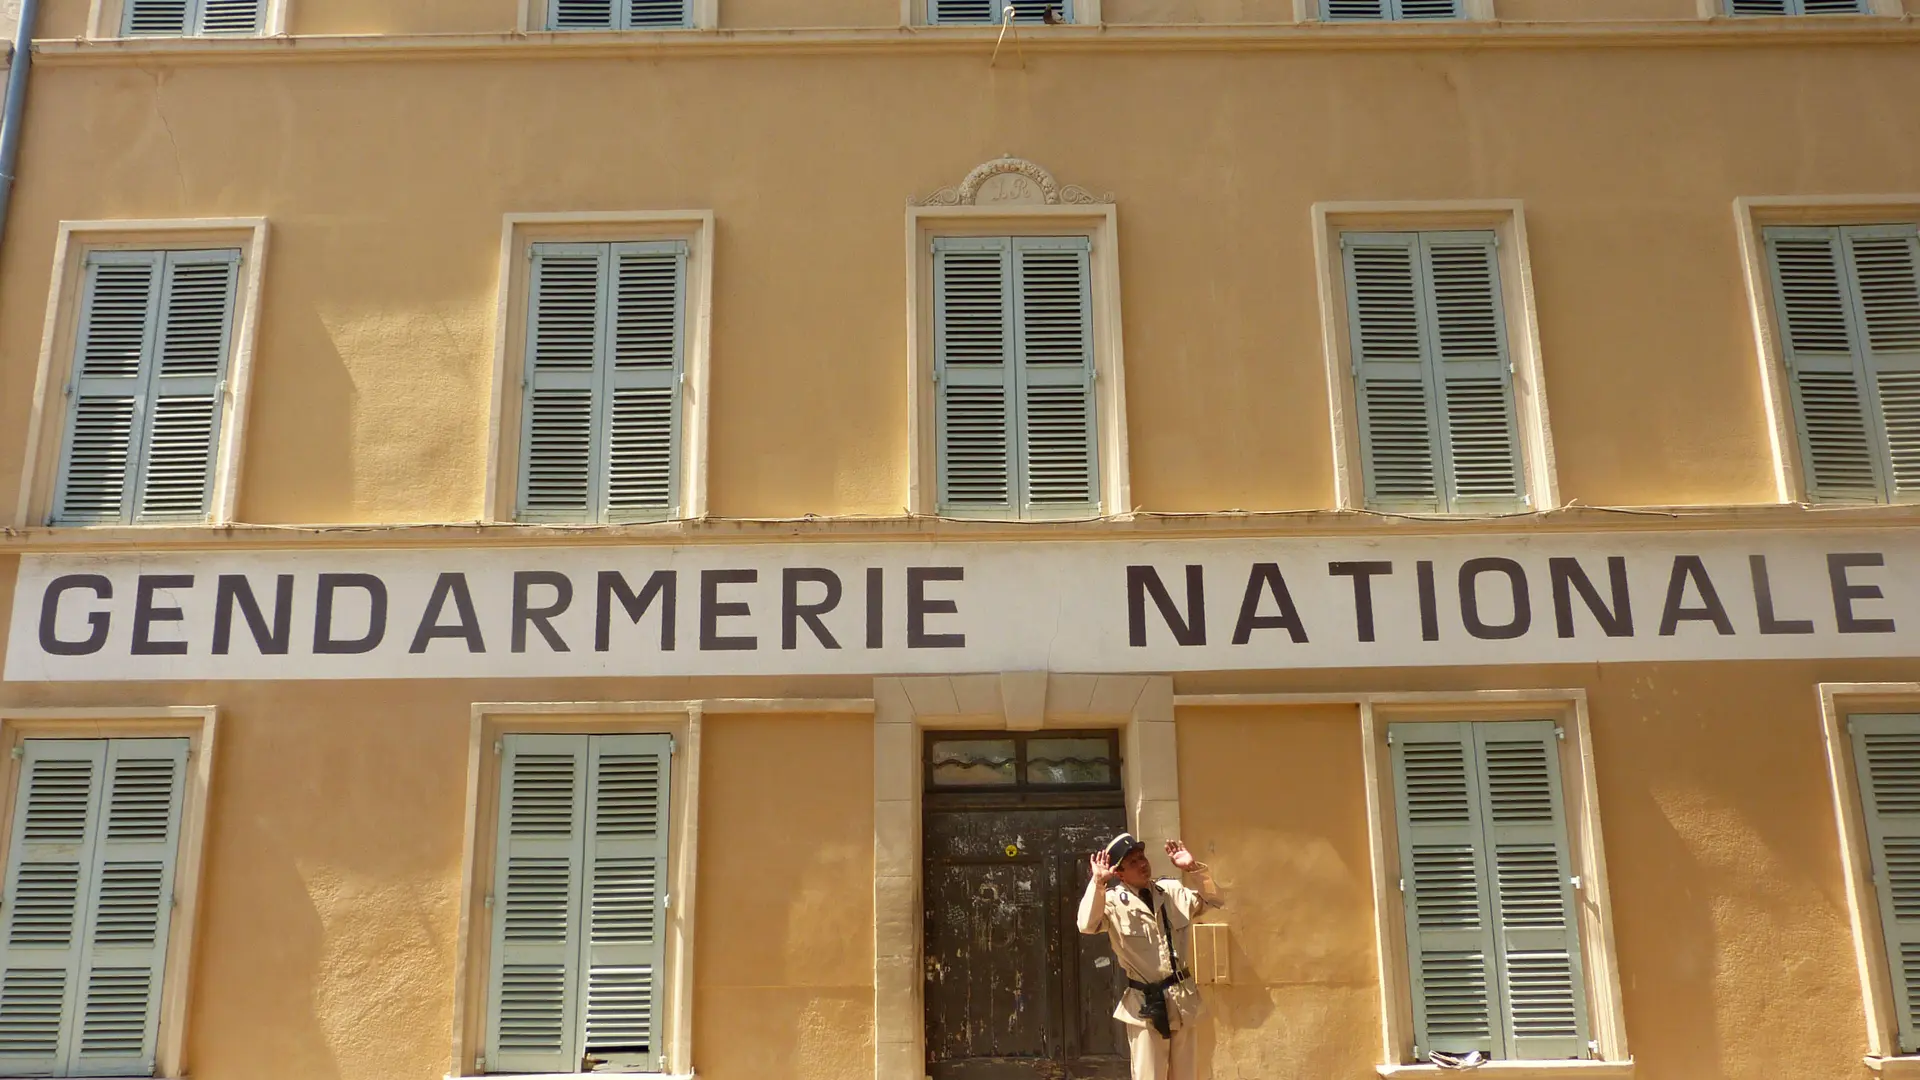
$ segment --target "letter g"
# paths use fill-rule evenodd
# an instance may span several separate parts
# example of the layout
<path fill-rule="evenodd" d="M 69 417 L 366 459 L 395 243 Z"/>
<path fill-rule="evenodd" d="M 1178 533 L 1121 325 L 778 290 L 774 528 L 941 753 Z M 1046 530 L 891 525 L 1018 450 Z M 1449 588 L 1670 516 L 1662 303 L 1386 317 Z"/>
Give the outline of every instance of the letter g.
<path fill-rule="evenodd" d="M 84 640 L 70 641 L 59 638 L 57 634 L 58 609 L 61 597 L 68 591 L 91 588 L 100 600 L 112 599 L 112 586 L 108 578 L 101 575 L 67 575 L 54 579 L 49 585 L 44 596 L 39 629 L 39 639 L 42 650 L 49 655 L 79 656 L 97 653 L 104 645 L 109 634 L 110 615 L 104 611 L 92 611 L 86 617 L 91 631 Z"/>

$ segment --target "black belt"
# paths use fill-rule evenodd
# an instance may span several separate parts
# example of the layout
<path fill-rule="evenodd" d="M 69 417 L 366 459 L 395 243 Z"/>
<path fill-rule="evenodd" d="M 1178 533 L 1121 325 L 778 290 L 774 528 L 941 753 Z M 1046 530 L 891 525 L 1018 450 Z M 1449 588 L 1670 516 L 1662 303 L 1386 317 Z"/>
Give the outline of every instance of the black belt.
<path fill-rule="evenodd" d="M 1128 987 L 1142 992 L 1143 998 L 1141 1013 L 1163 1038 L 1170 1038 L 1171 1033 L 1169 1012 L 1165 994 L 1167 990 L 1187 980 L 1191 976 L 1186 970 L 1178 970 L 1166 978 L 1154 983 L 1146 983 L 1128 978 Z"/>

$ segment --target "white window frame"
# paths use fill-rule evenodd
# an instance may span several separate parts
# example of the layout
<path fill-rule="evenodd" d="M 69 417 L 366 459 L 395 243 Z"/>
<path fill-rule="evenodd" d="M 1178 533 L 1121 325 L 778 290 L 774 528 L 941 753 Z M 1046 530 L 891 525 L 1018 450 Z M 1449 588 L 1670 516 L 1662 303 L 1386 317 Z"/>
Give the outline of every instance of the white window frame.
<path fill-rule="evenodd" d="M 483 519 L 490 522 L 516 522 L 522 430 L 523 388 L 532 245 L 544 243 L 680 240 L 688 244 L 688 257 L 681 418 L 678 519 L 701 519 L 707 513 L 707 457 L 714 215 L 710 209 L 590 213 L 509 213 L 503 222 L 494 342 L 495 348 Z"/>
<path fill-rule="evenodd" d="M 91 0 L 87 23 L 87 38 L 94 39 L 150 40 L 147 36 L 128 38 L 124 33 L 128 0 Z M 256 35 L 187 35 L 196 40 L 212 37 L 246 40 L 252 37 L 284 36 L 288 33 L 289 21 L 288 8 L 297 0 L 266 0 L 260 33 Z M 155 38 L 154 40 L 180 40 L 176 39 Z"/>
<path fill-rule="evenodd" d="M 1764 232 L 1768 226 L 1797 225 L 1832 227 L 1920 220 L 1920 192 L 1879 195 L 1821 196 L 1744 196 L 1734 199 L 1733 212 L 1763 393 L 1768 414 L 1768 428 L 1776 499 L 1784 504 L 1812 502 L 1801 449 L 1783 343 L 1783 328 L 1775 304 L 1771 268 L 1768 260 Z"/>
<path fill-rule="evenodd" d="M 1095 376 L 1094 389 L 1100 496 L 1097 517 L 1116 517 L 1132 511 L 1127 437 L 1116 207 L 1109 203 L 1014 206 L 910 206 L 907 212 L 909 486 L 907 503 L 910 515 L 925 516 L 940 514 L 934 371 L 934 271 L 932 243 L 935 238 L 981 236 L 1083 236 L 1089 239 Z"/>
<path fill-rule="evenodd" d="M 1875 886 L 1860 783 L 1846 721 L 1854 714 L 1920 713 L 1920 682 L 1884 682 L 1876 683 L 1823 683 L 1818 686 L 1821 724 L 1833 800 L 1847 903 L 1866 1022 L 1867 1066 L 1885 1080 L 1912 1080 L 1920 1077 L 1920 1055 L 1902 1055 L 1899 1049 L 1899 1023 L 1893 983 Z"/>
<path fill-rule="evenodd" d="M 978 32 L 982 30 L 997 31 L 997 25 L 979 24 L 936 24 L 931 21 L 929 0 L 900 0 L 900 26 L 941 31 L 961 30 Z M 1102 0 L 1071 0 L 1073 17 L 1068 26 L 1102 26 Z M 1034 27 L 1020 23 L 1020 29 L 1030 32 L 1041 30 L 1057 33 L 1057 27 Z M 996 0 L 997 4 L 1005 0 Z"/>
<path fill-rule="evenodd" d="M 1402 876 L 1391 753 L 1386 737 L 1389 723 L 1555 720 L 1565 732 L 1560 755 L 1564 812 L 1574 873 L 1582 879 L 1577 904 L 1591 1038 L 1598 1051 L 1596 1059 L 1583 1061 L 1501 1061 L 1486 1067 L 1504 1080 L 1625 1080 L 1633 1075 L 1633 1061 L 1628 1050 L 1585 691 L 1570 689 L 1384 694 L 1365 697 L 1360 704 L 1383 1037 L 1378 1075 L 1386 1080 L 1412 1080 L 1447 1075 L 1436 1065 L 1411 1063 L 1415 1036 L 1403 897 L 1398 886 Z"/>
<path fill-rule="evenodd" d="M 0 744 L 8 753 L 4 787 L 0 794 L 7 816 L 16 808 L 21 766 L 18 757 L 25 739 L 114 739 L 187 738 L 189 746 L 175 864 L 174 893 L 175 906 L 170 919 L 156 1039 L 155 1078 L 181 1080 L 187 1076 L 185 1057 L 192 999 L 191 991 L 205 850 L 205 839 L 219 710 L 210 706 L 158 706 L 117 708 L 0 708 Z M 12 833 L 10 819 L 0 823 L 0 866 L 5 866 Z"/>
<path fill-rule="evenodd" d="M 722 0 L 691 0 L 692 26 L 683 28 L 619 30 L 555 30 L 550 27 L 551 0 L 518 0 L 518 30 L 524 34 L 551 34 L 563 37 L 571 37 L 583 34 L 685 33 L 691 30 L 711 30 L 719 27 L 719 7 Z"/>
<path fill-rule="evenodd" d="M 262 285 L 268 242 L 267 219 L 250 218 L 102 221 L 64 221 L 59 224 L 42 341 L 26 430 L 26 445 L 13 522 L 15 528 L 44 527 L 52 510 L 69 411 L 64 390 L 72 373 L 88 253 L 113 250 L 205 250 L 239 248 L 243 253 L 231 326 L 226 393 L 222 402 L 207 520 L 131 525 L 116 524 L 57 527 L 96 529 L 176 529 L 227 525 L 234 522 L 241 478 Z"/>
<path fill-rule="evenodd" d="M 1343 510 L 1366 510 L 1366 488 L 1351 353 L 1351 332 L 1340 234 L 1346 232 L 1409 232 L 1491 230 L 1496 237 L 1502 301 L 1507 323 L 1516 422 L 1529 512 L 1549 511 L 1561 505 L 1545 388 L 1523 203 L 1519 200 L 1398 202 L 1326 202 L 1314 204 L 1311 211 L 1321 308 L 1323 349 L 1330 406 L 1336 507 Z"/>
<path fill-rule="evenodd" d="M 495 748 L 507 734 L 667 734 L 675 740 L 669 784 L 669 906 L 666 919 L 665 1024 L 663 1031 L 666 1073 L 621 1073 L 655 1079 L 693 1076 L 693 953 L 696 901 L 701 722 L 705 703 L 700 701 L 475 703 L 471 708 L 460 902 L 457 931 L 450 1077 L 488 1076 L 475 1063 L 484 1053 L 494 910 L 488 903 L 498 854 L 498 818 L 502 756 Z M 605 1077 L 607 1073 L 557 1075 Z"/>

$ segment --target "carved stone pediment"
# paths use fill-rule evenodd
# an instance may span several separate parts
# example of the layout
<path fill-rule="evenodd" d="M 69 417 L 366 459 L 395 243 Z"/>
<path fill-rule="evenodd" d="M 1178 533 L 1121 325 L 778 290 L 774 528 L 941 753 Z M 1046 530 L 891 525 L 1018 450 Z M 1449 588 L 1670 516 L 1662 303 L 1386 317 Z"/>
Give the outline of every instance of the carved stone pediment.
<path fill-rule="evenodd" d="M 909 199 L 909 205 L 1004 207 L 1052 205 L 1099 205 L 1114 203 L 1113 194 L 1096 195 L 1077 185 L 1060 185 L 1049 171 L 1034 162 L 1014 157 L 1002 157 L 977 166 L 956 186 L 943 188 L 923 199 Z"/>

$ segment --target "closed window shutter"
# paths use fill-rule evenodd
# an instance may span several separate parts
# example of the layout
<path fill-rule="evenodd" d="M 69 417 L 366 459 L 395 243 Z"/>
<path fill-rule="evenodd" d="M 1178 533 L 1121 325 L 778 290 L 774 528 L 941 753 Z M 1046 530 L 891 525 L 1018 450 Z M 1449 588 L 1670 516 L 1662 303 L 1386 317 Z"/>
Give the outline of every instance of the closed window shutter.
<path fill-rule="evenodd" d="M 533 249 L 524 386 L 520 511 L 522 520 L 591 521 L 600 493 L 595 474 L 596 391 L 599 360 L 605 350 L 605 312 L 608 306 L 610 252 L 605 244 L 542 244 Z"/>
<path fill-rule="evenodd" d="M 586 808 L 589 738 L 584 735 L 510 735 L 503 737 L 497 852 L 492 895 L 493 927 L 485 1064 L 490 1072 L 574 1073 L 581 1059 L 579 971 L 582 911 L 581 879 Z"/>
<path fill-rule="evenodd" d="M 152 1076 L 155 1070 L 159 1005 L 164 976 L 189 744 L 187 739 L 133 739 L 108 741 L 105 768 L 104 826 L 97 835 L 78 987 L 81 999 L 68 1074 L 87 1077 Z"/>
<path fill-rule="evenodd" d="M 1736 16 L 1854 14 L 1867 13 L 1866 0 L 1727 0 L 1727 13 Z"/>
<path fill-rule="evenodd" d="M 1920 317 L 1920 301 L 1911 299 L 1915 281 L 1911 225 L 1903 239 L 1896 230 L 1799 227 L 1768 228 L 1765 235 L 1809 497 L 1819 502 L 1885 502 L 1891 497 L 1892 445 L 1899 445 L 1909 490 L 1920 489 Z M 1891 393 L 1876 395 L 1876 369 L 1885 369 L 1892 379 L 1879 379 Z M 1866 265 L 1859 264 L 1861 242 L 1865 245 Z M 1878 325 L 1869 330 L 1868 311 Z"/>
<path fill-rule="evenodd" d="M 127 0 L 124 31 L 130 36 L 251 35 L 260 33 L 265 0 Z"/>
<path fill-rule="evenodd" d="M 929 22 L 936 25 L 951 24 L 997 24 L 1002 21 L 1004 9 L 1010 2 L 1015 9 L 1015 23 L 1043 23 L 1049 10 L 1059 13 L 1068 23 L 1073 20 L 1072 0 L 929 0 L 928 14 Z"/>
<path fill-rule="evenodd" d="M 1351 234 L 1342 235 L 1353 360 L 1367 505 L 1373 509 L 1442 510 L 1440 425 L 1426 361 L 1425 307 L 1419 246 L 1415 234 Z"/>
<path fill-rule="evenodd" d="M 624 26 L 634 29 L 687 27 L 691 24 L 691 0 L 625 0 L 628 6 Z"/>
<path fill-rule="evenodd" d="M 1843 230 L 1851 282 L 1857 302 L 1873 413 L 1878 419 L 1876 433 L 1889 502 L 1920 501 L 1920 226 L 1903 224 L 1887 226 L 1856 226 Z"/>
<path fill-rule="evenodd" d="M 934 240 L 934 345 L 939 503 L 943 511 L 1012 513 L 1016 505 L 1014 417 L 1015 386 L 1012 242 L 1006 238 L 941 238 Z"/>
<path fill-rule="evenodd" d="M 550 27 L 557 30 L 615 29 L 620 0 L 551 0 Z"/>
<path fill-rule="evenodd" d="M 70 399 L 68 429 L 59 469 L 52 519 L 57 524 L 121 523 L 131 520 L 136 466 L 132 448 L 145 440 L 140 425 L 146 377 L 152 366 L 164 257 L 160 252 L 95 252 L 88 254 L 73 374 L 68 390 Z"/>
<path fill-rule="evenodd" d="M 585 853 L 586 910 L 584 1050 L 590 1065 L 658 1072 L 664 1069 L 663 1012 L 669 821 L 670 737 L 652 735 L 592 736 Z"/>
<path fill-rule="evenodd" d="M 1416 1042 L 1420 1055 L 1435 1050 L 1462 1053 L 1476 1049 L 1497 1057 L 1501 1032 L 1496 1010 L 1497 947 L 1483 821 L 1482 774 L 1477 766 L 1472 727 L 1469 723 L 1419 723 L 1389 725 Z"/>
<path fill-rule="evenodd" d="M 104 740 L 34 740 L 25 741 L 12 822 L 6 882 L 4 968 L 0 972 L 0 1074 L 64 1074 L 75 1042 L 76 1007 L 86 936 L 86 899 L 93 895 L 94 855 L 107 746 Z"/>
<path fill-rule="evenodd" d="M 1427 353 L 1438 370 L 1437 387 L 1445 420 L 1440 430 L 1447 489 L 1447 509 L 1453 512 L 1508 511 L 1525 501 L 1523 471 L 1519 455 L 1511 367 L 1493 235 L 1489 233 L 1430 233 L 1420 235 L 1429 327 Z"/>
<path fill-rule="evenodd" d="M 1872 864 L 1875 888 L 1899 1027 L 1899 1047 L 1904 1054 L 1920 1051 L 1920 715 L 1851 716 L 1849 725 Z"/>
<path fill-rule="evenodd" d="M 1328 21 L 1369 21 L 1392 20 L 1453 19 L 1464 17 L 1459 0 L 1324 0 L 1321 17 Z"/>
<path fill-rule="evenodd" d="M 55 490 L 53 521 L 60 524 L 121 523 L 202 520 L 208 516 L 239 263 L 237 250 L 171 252 L 97 252 L 89 255 L 72 383 L 68 431 Z"/>
<path fill-rule="evenodd" d="M 1017 427 L 1019 476 L 1025 512 L 1033 514 L 1094 510 L 1098 504 L 1090 266 L 1090 242 L 1084 237 L 1020 237 L 1012 240 L 1014 261 L 1016 382 L 1020 415 Z"/>
<path fill-rule="evenodd" d="M 609 521 L 672 515 L 678 504 L 680 406 L 685 346 L 684 318 L 688 246 L 678 242 L 628 243 L 611 245 L 613 275 L 612 324 L 607 334 L 611 364 L 605 372 L 605 437 L 597 442 L 606 447 L 606 517 Z"/>
<path fill-rule="evenodd" d="M 1587 1054 L 1587 1011 L 1582 959 L 1571 884 L 1572 871 L 1559 762 L 1556 724 L 1550 721 L 1484 723 L 1473 726 L 1478 753 L 1497 930 L 1500 1014 L 1505 1028 L 1505 1057 L 1524 1060 L 1581 1058 Z"/>
<path fill-rule="evenodd" d="M 140 466 L 136 521 L 193 520 L 206 518 L 210 510 L 213 471 L 239 264 L 238 251 L 172 252 L 166 258 L 144 446 Z"/>

